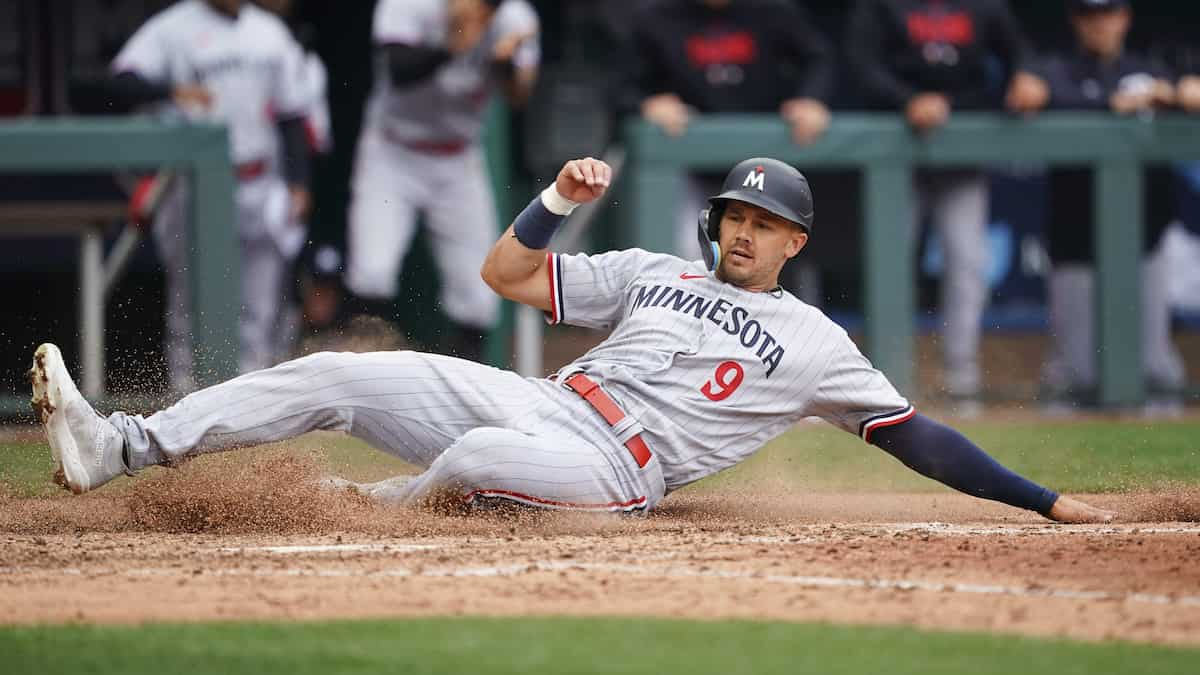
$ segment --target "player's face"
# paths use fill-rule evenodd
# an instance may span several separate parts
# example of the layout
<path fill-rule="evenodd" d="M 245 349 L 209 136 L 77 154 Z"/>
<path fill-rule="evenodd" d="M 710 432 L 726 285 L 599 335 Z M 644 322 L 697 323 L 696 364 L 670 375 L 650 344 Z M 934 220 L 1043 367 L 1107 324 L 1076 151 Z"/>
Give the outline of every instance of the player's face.
<path fill-rule="evenodd" d="M 495 10 L 489 3 L 482 0 L 447 0 L 448 15 L 451 17 L 451 21 L 461 23 L 474 22 L 487 23 L 491 18 Z"/>
<path fill-rule="evenodd" d="M 749 290 L 764 291 L 777 287 L 779 273 L 787 260 L 797 255 L 807 242 L 808 235 L 798 226 L 759 207 L 742 202 L 730 200 L 725 208 L 720 227 L 721 260 L 717 274 L 723 280 Z"/>
<path fill-rule="evenodd" d="M 1131 14 L 1128 8 L 1112 10 L 1078 13 L 1072 15 L 1071 20 L 1081 45 L 1089 52 L 1106 57 L 1118 56 L 1124 47 L 1125 40 L 1131 21 Z"/>

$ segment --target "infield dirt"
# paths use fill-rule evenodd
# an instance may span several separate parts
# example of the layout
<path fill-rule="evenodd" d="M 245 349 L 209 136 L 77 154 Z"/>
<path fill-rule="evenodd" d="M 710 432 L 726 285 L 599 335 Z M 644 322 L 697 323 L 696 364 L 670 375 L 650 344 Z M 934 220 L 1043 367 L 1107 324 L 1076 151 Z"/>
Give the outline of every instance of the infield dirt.
<path fill-rule="evenodd" d="M 1124 521 L 1110 526 L 1059 526 L 1011 508 L 954 494 L 806 494 L 770 486 L 747 493 L 728 490 L 674 493 L 649 517 L 625 517 L 520 511 L 474 514 L 447 504 L 404 510 L 375 505 L 348 493 L 321 492 L 313 486 L 322 469 L 314 460 L 274 453 L 248 462 L 227 456 L 206 457 L 173 471 L 160 471 L 86 495 L 27 498 L 0 495 L 0 623 L 95 622 L 276 618 L 328 618 L 430 615 L 602 615 L 772 619 L 909 625 L 935 629 L 984 631 L 1200 645 L 1200 491 L 1193 488 L 1155 494 L 1091 496 L 1095 503 L 1122 511 Z"/>

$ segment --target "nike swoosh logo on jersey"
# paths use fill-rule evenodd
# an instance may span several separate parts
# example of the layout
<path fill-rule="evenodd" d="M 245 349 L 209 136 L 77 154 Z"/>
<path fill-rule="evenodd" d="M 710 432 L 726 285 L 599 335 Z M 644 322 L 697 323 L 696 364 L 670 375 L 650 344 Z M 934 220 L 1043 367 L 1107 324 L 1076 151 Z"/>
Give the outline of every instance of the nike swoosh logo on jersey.
<path fill-rule="evenodd" d="M 683 280 L 700 279 L 706 277 L 708 275 L 702 274 L 695 274 L 681 273 L 679 278 Z"/>

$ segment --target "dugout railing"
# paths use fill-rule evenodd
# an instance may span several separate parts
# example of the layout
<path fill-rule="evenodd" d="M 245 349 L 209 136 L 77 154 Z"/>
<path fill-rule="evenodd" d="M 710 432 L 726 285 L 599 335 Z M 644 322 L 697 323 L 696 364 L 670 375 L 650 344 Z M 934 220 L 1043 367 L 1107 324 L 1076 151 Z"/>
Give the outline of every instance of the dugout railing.
<path fill-rule="evenodd" d="M 225 127 L 211 124 L 169 124 L 147 118 L 123 117 L 119 118 L 33 118 L 0 123 L 0 181 L 5 174 L 58 174 L 172 168 L 191 183 L 192 230 L 193 328 L 197 382 L 209 385 L 237 374 L 239 296 L 236 233 L 232 226 L 234 181 Z M 65 217 L 55 220 L 56 204 L 46 203 L 44 212 L 22 219 L 18 212 L 9 213 L 8 226 L 0 226 L 0 237 L 50 235 L 77 236 L 81 242 L 79 280 L 81 292 L 79 345 L 81 365 L 80 380 L 83 390 L 93 397 L 102 395 L 104 375 L 104 289 L 113 283 L 103 263 L 103 219 Z M 29 411 L 28 393 L 0 397 L 0 408 L 6 415 Z M 62 336 L 46 336 L 46 340 L 62 340 Z M 23 206 L 27 210 L 38 208 L 34 203 Z"/>
<path fill-rule="evenodd" d="M 1144 162 L 1200 159 L 1200 121 L 1180 115 L 1121 119 L 1103 114 L 1048 113 L 1028 120 L 993 114 L 955 114 L 947 126 L 922 139 L 911 134 L 899 117 L 883 114 L 838 114 L 827 133 L 815 144 L 801 148 L 791 142 L 788 129 L 774 116 L 710 116 L 695 120 L 684 137 L 671 139 L 643 121 L 627 124 L 622 213 L 633 236 L 625 244 L 670 251 L 681 173 L 687 169 L 721 172 L 746 155 L 771 155 L 805 168 L 850 168 L 862 171 L 865 352 L 903 391 L 912 389 L 915 311 L 913 237 L 907 236 L 903 217 L 912 203 L 910 175 L 915 166 L 981 165 L 1016 161 L 1090 165 L 1096 171 L 1097 331 L 1101 402 L 1109 406 L 1136 405 L 1144 399 L 1140 354 L 1138 264 L 1142 229 L 1140 173 Z M 198 381 L 207 385 L 236 374 L 238 290 L 232 196 L 233 180 L 224 128 L 214 125 L 170 125 L 144 118 L 59 118 L 0 123 L 0 174 L 98 172 L 173 167 L 190 180 L 196 197 L 192 202 L 195 323 Z M 103 332 L 84 324 L 81 342 L 84 371 L 102 372 L 102 349 L 90 335 Z M 506 137 L 488 139 L 493 173 L 504 174 L 508 152 Z M 493 176 L 501 213 L 511 212 L 508 175 Z M 27 398 L 19 395 L 0 399 L 0 407 L 8 411 L 27 410 Z"/>
<path fill-rule="evenodd" d="M 908 235 L 904 214 L 910 213 L 913 198 L 910 175 L 917 166 L 976 166 L 1010 162 L 1085 165 L 1095 170 L 1094 211 L 1096 215 L 1096 329 L 1100 403 L 1108 407 L 1137 406 L 1146 398 L 1140 359 L 1140 264 L 1143 232 L 1141 169 L 1145 162 L 1200 160 L 1200 120 L 1175 113 L 1148 118 L 1119 118 L 1103 113 L 1047 113 L 1028 119 L 996 114 L 955 113 L 945 127 L 919 138 L 894 114 L 837 114 L 823 138 L 805 148 L 792 143 L 789 130 L 776 116 L 714 115 L 696 119 L 683 137 L 670 138 L 648 123 L 633 120 L 626 125 L 625 212 L 633 233 L 631 244 L 651 250 L 671 251 L 681 173 L 689 169 L 723 173 L 738 160 L 757 155 L 774 156 L 804 169 L 845 168 L 862 171 L 862 259 L 866 354 L 903 391 L 913 389 L 914 375 L 915 278 L 913 274 L 915 237 Z"/>

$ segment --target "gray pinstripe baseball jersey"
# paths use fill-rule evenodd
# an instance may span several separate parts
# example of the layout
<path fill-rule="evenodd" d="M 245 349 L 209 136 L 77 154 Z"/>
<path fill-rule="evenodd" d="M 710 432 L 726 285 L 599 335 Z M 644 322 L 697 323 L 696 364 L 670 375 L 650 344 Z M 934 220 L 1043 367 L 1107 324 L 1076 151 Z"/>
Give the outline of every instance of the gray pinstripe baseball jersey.
<path fill-rule="evenodd" d="M 719 280 L 699 263 L 637 249 L 596 255 L 552 255 L 549 264 L 554 307 L 549 322 L 612 329 L 610 337 L 561 371 L 560 376 L 581 369 L 603 381 L 605 389 L 644 429 L 644 436 L 660 460 L 668 490 L 677 488 L 741 461 L 806 416 L 817 416 L 847 431 L 868 437 L 873 429 L 911 417 L 913 409 L 884 376 L 870 364 L 843 330 L 822 313 L 781 288 L 766 292 L 752 292 Z"/>

